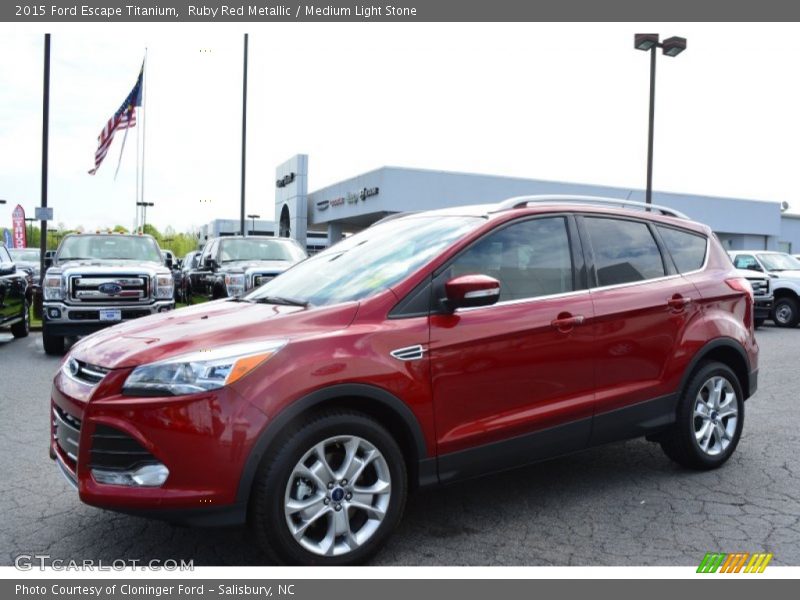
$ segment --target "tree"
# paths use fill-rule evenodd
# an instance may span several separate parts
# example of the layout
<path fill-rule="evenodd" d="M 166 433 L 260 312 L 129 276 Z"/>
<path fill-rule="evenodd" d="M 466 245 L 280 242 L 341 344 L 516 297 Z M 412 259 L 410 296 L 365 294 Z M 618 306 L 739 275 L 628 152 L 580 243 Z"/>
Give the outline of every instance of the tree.
<path fill-rule="evenodd" d="M 117 224 L 119 225 L 115 225 L 112 231 L 115 233 L 121 233 L 125 234 L 130 233 L 128 229 L 122 225 Z"/>

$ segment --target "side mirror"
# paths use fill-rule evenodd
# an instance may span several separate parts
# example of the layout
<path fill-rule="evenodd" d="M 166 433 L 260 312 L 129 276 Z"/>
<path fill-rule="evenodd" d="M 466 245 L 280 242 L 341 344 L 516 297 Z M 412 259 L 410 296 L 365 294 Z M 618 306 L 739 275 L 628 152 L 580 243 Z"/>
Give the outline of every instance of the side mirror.
<path fill-rule="evenodd" d="M 211 257 L 207 257 L 203 262 L 203 267 L 207 268 L 212 270 L 216 268 L 216 261 L 215 259 Z"/>
<path fill-rule="evenodd" d="M 172 269 L 173 265 L 173 258 L 169 255 L 165 255 L 164 263 L 167 268 Z"/>
<path fill-rule="evenodd" d="M 16 273 L 16 265 L 13 263 L 0 263 L 0 275 L 8 275 Z"/>
<path fill-rule="evenodd" d="M 45 269 L 48 269 L 53 266 L 53 260 L 52 256 L 46 256 L 44 259 L 44 265 Z"/>
<path fill-rule="evenodd" d="M 446 297 L 444 303 L 449 310 L 453 311 L 459 308 L 486 306 L 496 303 L 500 294 L 500 284 L 498 280 L 485 275 L 476 274 L 456 277 L 448 281 L 445 285 Z"/>

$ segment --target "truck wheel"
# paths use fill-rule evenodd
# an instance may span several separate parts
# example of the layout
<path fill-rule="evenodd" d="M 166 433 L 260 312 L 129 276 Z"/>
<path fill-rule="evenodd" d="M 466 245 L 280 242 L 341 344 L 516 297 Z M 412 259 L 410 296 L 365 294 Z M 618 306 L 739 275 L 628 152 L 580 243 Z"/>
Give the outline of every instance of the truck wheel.
<path fill-rule="evenodd" d="M 773 311 L 773 320 L 778 327 L 793 328 L 797 326 L 800 321 L 800 311 L 798 308 L 798 303 L 796 299 L 788 296 L 776 299 Z"/>
<path fill-rule="evenodd" d="M 740 382 L 734 372 L 725 364 L 718 362 L 704 363 L 691 378 L 681 394 L 677 410 L 676 422 L 660 439 L 662 448 L 669 458 L 685 467 L 697 470 L 715 469 L 725 463 L 735 450 L 740 439 L 744 418 L 744 398 Z"/>
<path fill-rule="evenodd" d="M 284 434 L 262 466 L 254 484 L 250 504 L 250 520 L 257 543 L 270 559 L 292 564 L 328 566 L 358 564 L 372 557 L 389 537 L 401 519 L 407 495 L 407 474 L 404 459 L 399 447 L 389 432 L 374 420 L 360 413 L 342 410 L 329 410 L 308 416 Z"/>
<path fill-rule="evenodd" d="M 754 321 L 754 328 L 758 329 L 758 328 L 762 327 L 766 319 L 762 318 L 756 318 Z"/>
<path fill-rule="evenodd" d="M 57 336 L 49 334 L 46 326 L 43 326 L 42 339 L 45 353 L 49 355 L 63 355 L 65 350 L 65 340 L 64 336 Z"/>
<path fill-rule="evenodd" d="M 27 337 L 29 333 L 30 323 L 30 306 L 27 300 L 25 300 L 23 308 L 23 320 L 15 324 L 10 328 L 11 332 L 15 338 L 20 338 Z"/>

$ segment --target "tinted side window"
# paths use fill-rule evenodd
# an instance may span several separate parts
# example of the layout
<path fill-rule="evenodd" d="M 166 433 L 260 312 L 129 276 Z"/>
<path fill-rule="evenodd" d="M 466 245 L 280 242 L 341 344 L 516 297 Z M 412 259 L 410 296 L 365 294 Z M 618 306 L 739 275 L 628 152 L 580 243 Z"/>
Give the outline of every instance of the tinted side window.
<path fill-rule="evenodd" d="M 707 246 L 707 239 L 703 236 L 691 233 L 666 227 L 659 227 L 658 230 L 669 252 L 674 260 L 679 272 L 684 273 L 696 270 L 701 268 L 705 262 Z"/>
<path fill-rule="evenodd" d="M 744 269 L 761 270 L 759 265 L 754 256 L 750 255 L 743 255 L 741 254 L 736 256 L 734 260 L 734 266 L 739 269 Z"/>
<path fill-rule="evenodd" d="M 589 235 L 594 253 L 595 265 L 599 286 L 605 286 L 645 280 L 664 276 L 665 272 L 661 253 L 647 225 L 641 222 L 605 218 L 585 217 L 584 222 Z"/>
<path fill-rule="evenodd" d="M 449 277 L 471 274 L 483 274 L 496 278 L 501 284 L 500 301 L 530 298 L 573 291 L 573 269 L 566 221 L 562 216 L 529 220 L 513 224 L 488 235 L 456 258 L 449 268 Z"/>

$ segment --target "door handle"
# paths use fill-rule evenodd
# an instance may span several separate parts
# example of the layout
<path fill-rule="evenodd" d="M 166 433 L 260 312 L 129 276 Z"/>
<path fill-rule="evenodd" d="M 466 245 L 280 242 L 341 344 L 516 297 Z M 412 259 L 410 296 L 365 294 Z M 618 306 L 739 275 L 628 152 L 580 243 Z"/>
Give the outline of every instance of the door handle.
<path fill-rule="evenodd" d="M 684 297 L 678 294 L 676 294 L 667 300 L 667 303 L 669 307 L 676 310 L 680 310 L 684 308 L 693 301 L 688 297 Z"/>
<path fill-rule="evenodd" d="M 572 315 L 568 313 L 560 313 L 557 318 L 551 321 L 552 326 L 560 331 L 565 332 L 572 330 L 574 326 L 582 324 L 585 319 L 583 315 Z"/>

